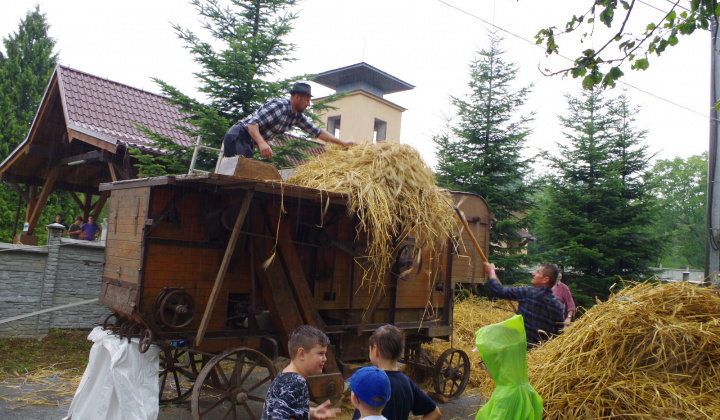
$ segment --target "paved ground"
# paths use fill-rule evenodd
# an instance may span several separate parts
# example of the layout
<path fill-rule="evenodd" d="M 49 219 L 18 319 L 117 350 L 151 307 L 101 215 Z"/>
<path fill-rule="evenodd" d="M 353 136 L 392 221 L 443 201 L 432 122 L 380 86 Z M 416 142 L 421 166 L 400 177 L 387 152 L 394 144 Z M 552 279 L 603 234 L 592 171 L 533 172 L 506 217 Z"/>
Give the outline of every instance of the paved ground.
<path fill-rule="evenodd" d="M 31 385 L 0 383 L 0 419 L 5 420 L 59 420 L 65 418 L 71 401 L 66 397 L 57 398 L 53 395 L 60 394 L 56 390 L 56 384 L 44 385 Z M 458 399 L 439 405 L 443 415 L 443 420 L 473 420 L 479 408 L 481 397 L 472 390 L 468 390 Z M 169 407 L 161 407 L 158 420 L 191 420 L 190 405 L 189 402 Z M 11 401 L 15 398 L 32 393 L 36 396 L 38 392 L 43 393 L 43 398 L 56 405 L 34 405 L 20 406 L 24 403 Z M 348 418 L 344 414 L 341 418 Z"/>

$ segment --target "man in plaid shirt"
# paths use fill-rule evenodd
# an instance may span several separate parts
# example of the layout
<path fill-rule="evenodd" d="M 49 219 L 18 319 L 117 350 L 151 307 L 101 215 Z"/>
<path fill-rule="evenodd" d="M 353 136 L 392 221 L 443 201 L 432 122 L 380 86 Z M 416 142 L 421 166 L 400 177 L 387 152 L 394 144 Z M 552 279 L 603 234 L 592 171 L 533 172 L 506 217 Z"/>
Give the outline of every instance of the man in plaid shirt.
<path fill-rule="evenodd" d="M 554 264 L 543 263 L 532 274 L 532 287 L 503 287 L 495 273 L 495 265 L 485 261 L 486 271 L 489 275 L 488 287 L 497 297 L 519 302 L 517 313 L 523 316 L 525 330 L 527 339 L 528 347 L 559 333 L 559 329 L 563 324 L 563 307 L 554 295 L 552 289 L 557 280 L 559 269 Z"/>
<path fill-rule="evenodd" d="M 240 155 L 249 158 L 253 157 L 253 147 L 256 143 L 263 158 L 272 158 L 273 152 L 268 142 L 277 136 L 285 133 L 295 126 L 300 128 L 309 134 L 324 141 L 346 146 L 355 144 L 354 142 L 341 140 L 323 129 L 313 124 L 309 118 L 303 114 L 311 102 L 311 86 L 306 83 L 299 82 L 294 84 L 290 91 L 290 99 L 275 99 L 268 102 L 251 115 L 238 122 L 228 130 L 224 138 L 224 157 Z"/>

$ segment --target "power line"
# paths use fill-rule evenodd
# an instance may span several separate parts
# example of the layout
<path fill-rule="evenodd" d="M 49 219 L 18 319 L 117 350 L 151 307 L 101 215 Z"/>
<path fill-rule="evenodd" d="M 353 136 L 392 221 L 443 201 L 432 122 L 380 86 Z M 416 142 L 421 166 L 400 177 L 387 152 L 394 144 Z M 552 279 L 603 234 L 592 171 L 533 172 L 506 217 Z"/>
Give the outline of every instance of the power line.
<path fill-rule="evenodd" d="M 645 2 L 641 0 L 635 0 L 639 3 L 643 4 L 658 11 L 659 11 L 665 15 L 666 15 L 669 13 L 662 9 L 661 9 L 658 7 Z"/>
<path fill-rule="evenodd" d="M 503 28 L 493 23 L 491 23 L 482 18 L 462 9 L 443 0 L 436 0 L 439 2 L 458 11 L 467 15 L 510 35 L 523 41 L 531 44 L 536 47 L 544 49 L 544 48 L 536 43 Z M 665 102 L 698 115 L 699 115 L 712 121 L 717 121 L 717 119 L 708 115 L 706 115 L 687 107 L 632 85 L 623 81 L 619 81 L 621 84 L 661 100 Z M 574 62 L 574 60 L 561 54 L 556 54 L 559 56 L 571 62 Z M 649 6 L 654 7 L 640 0 L 638 0 L 639 2 Z M 670 0 L 666 0 L 673 4 L 676 4 Z"/>
<path fill-rule="evenodd" d="M 666 0 L 668 3 L 673 4 L 674 7 L 678 7 L 686 11 L 690 12 L 691 10 L 686 8 L 686 7 L 679 5 L 679 0 L 678 1 Z"/>

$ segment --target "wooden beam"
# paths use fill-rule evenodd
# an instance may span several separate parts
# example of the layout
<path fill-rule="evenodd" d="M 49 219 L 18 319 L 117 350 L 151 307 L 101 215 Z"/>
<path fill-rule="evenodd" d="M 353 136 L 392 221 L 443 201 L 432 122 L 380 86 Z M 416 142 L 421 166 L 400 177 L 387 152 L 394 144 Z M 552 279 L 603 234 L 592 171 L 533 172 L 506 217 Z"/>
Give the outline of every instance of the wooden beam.
<path fill-rule="evenodd" d="M 43 178 L 19 175 L 6 172 L 2 172 L 1 177 L 2 181 L 11 182 L 15 182 L 19 184 L 23 184 L 29 186 L 43 186 L 45 182 Z M 91 186 L 82 185 L 64 182 L 55 182 L 55 190 L 62 190 L 72 192 L 79 192 L 87 194 L 98 194 L 98 189 Z"/>
<path fill-rule="evenodd" d="M 83 218 L 84 221 L 87 221 L 90 214 L 90 210 L 92 205 L 92 194 L 85 194 L 84 198 L 84 202 L 82 206 Z"/>
<path fill-rule="evenodd" d="M 96 161 L 100 160 L 101 154 L 101 150 L 96 150 L 72 156 L 65 157 L 59 160 L 54 164 L 61 166 L 75 164 L 87 163 Z"/>
<path fill-rule="evenodd" d="M 270 231 L 277 231 L 278 238 L 277 243 L 277 253 L 281 261 L 295 298 L 297 306 L 306 325 L 314 326 L 322 330 L 324 329 L 325 323 L 315 307 L 314 301 L 314 297 L 309 287 L 303 271 L 299 269 L 302 265 L 293 241 L 290 230 L 289 225 L 281 221 L 279 205 L 264 205 L 264 213 L 267 225 Z M 279 223 L 279 226 L 274 224 Z"/>
<path fill-rule="evenodd" d="M 25 222 L 29 221 L 28 220 L 28 215 L 29 215 L 33 212 L 37 202 L 37 186 L 29 186 L 26 214 Z"/>
<path fill-rule="evenodd" d="M 24 191 L 20 185 L 15 182 L 9 181 L 6 185 L 10 186 L 10 188 L 14 190 L 20 197 L 22 199 L 26 202 L 30 201 L 29 200 L 28 193 Z"/>
<path fill-rule="evenodd" d="M 46 179 L 46 181 L 41 192 L 36 201 L 36 205 L 34 207 L 30 217 L 25 220 L 29 222 L 29 227 L 28 234 L 32 235 L 39 219 L 42 211 L 45 206 L 46 201 L 53 190 L 55 182 L 60 172 L 61 168 L 57 166 L 51 169 Z"/>
<path fill-rule="evenodd" d="M 71 191 L 70 194 L 70 195 L 73 199 L 79 208 L 83 209 L 83 204 L 75 192 Z"/>
<path fill-rule="evenodd" d="M 199 346 L 202 342 L 221 288 L 237 242 L 240 232 L 254 195 L 254 190 L 250 189 L 245 193 L 245 197 L 240 209 L 219 270 L 201 322 L 197 332 L 196 339 L 194 345 Z"/>
<path fill-rule="evenodd" d="M 113 144 L 106 141 L 100 140 L 87 134 L 70 129 L 68 129 L 68 135 L 71 140 L 77 139 L 83 142 L 108 151 L 114 154 L 116 152 L 117 146 L 116 144 Z"/>
<path fill-rule="evenodd" d="M 98 199 L 93 206 L 92 214 L 96 215 L 96 219 L 98 218 L 103 209 L 110 194 L 110 193 L 106 191 L 101 193 Z"/>
<path fill-rule="evenodd" d="M 118 180 L 114 166 L 114 165 L 112 162 L 108 162 L 108 167 L 112 181 L 115 182 L 119 181 Z"/>

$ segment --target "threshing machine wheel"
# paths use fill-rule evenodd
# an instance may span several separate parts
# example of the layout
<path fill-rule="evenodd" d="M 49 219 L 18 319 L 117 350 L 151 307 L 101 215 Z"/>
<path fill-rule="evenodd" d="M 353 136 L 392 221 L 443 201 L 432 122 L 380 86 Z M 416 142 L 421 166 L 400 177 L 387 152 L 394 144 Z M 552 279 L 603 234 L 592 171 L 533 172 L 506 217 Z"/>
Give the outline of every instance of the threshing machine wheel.
<path fill-rule="evenodd" d="M 197 378 L 193 389 L 191 403 L 191 412 L 195 420 L 222 418 L 223 419 L 249 419 L 256 420 L 260 418 L 268 387 L 278 372 L 271 360 L 259 352 L 248 348 L 241 347 L 227 350 L 211 359 L 203 368 Z"/>
<path fill-rule="evenodd" d="M 159 400 L 161 404 L 178 403 L 189 397 L 193 389 L 194 381 L 197 377 L 202 366 L 202 356 L 182 347 L 174 347 L 162 350 L 159 354 L 160 361 L 159 382 L 160 393 Z"/>
<path fill-rule="evenodd" d="M 182 288 L 166 289 L 159 294 L 154 303 L 153 308 L 156 315 L 156 319 L 164 326 L 172 328 L 182 328 L 190 324 L 193 320 L 196 314 L 197 310 L 194 298 Z"/>
<path fill-rule="evenodd" d="M 434 369 L 434 388 L 437 393 L 449 399 L 453 399 L 461 395 L 468 383 L 471 371 L 471 367 L 468 355 L 462 350 L 451 348 L 442 353 L 435 364 Z"/>

